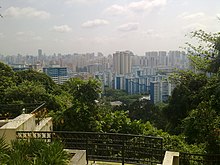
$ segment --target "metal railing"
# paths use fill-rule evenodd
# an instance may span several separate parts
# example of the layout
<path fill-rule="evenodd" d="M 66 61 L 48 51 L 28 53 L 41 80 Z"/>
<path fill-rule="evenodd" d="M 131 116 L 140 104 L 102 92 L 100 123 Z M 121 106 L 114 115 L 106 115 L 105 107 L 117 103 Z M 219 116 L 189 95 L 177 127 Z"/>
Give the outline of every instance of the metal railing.
<path fill-rule="evenodd" d="M 46 117 L 47 113 L 48 113 L 46 107 L 45 109 L 46 102 L 43 102 L 43 103 L 32 111 L 31 114 L 34 114 L 36 119 L 35 120 L 35 124 L 38 125 L 39 125 L 41 120 L 42 120 Z"/>
<path fill-rule="evenodd" d="M 196 154 L 184 153 L 180 153 L 180 159 L 179 157 L 180 163 L 180 165 L 220 165 L 220 154 L 207 155 L 203 154 Z"/>
<path fill-rule="evenodd" d="M 162 138 L 137 135 L 120 134 L 110 133 L 81 132 L 60 132 L 56 131 L 52 132 L 39 132 L 21 131 L 17 131 L 17 139 L 27 139 L 32 138 L 43 139 L 48 142 L 50 142 L 57 139 L 61 140 L 67 149 L 75 149 L 86 150 L 87 156 L 87 160 L 96 161 L 100 160 L 103 161 L 116 162 L 136 164 L 150 164 L 152 165 L 161 164 L 164 156 Z"/>

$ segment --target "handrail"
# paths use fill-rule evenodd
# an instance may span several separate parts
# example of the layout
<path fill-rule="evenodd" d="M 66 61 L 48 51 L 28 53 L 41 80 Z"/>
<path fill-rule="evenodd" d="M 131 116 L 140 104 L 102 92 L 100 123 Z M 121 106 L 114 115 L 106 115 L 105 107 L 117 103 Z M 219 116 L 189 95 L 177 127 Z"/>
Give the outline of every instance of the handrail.
<path fill-rule="evenodd" d="M 26 139 L 33 138 L 42 139 L 48 142 L 55 140 L 61 140 L 67 149 L 78 149 L 87 151 L 87 161 L 90 160 L 99 161 L 97 160 L 115 162 L 120 162 L 123 164 L 127 163 L 140 164 L 150 164 L 155 165 L 162 162 L 163 157 L 164 153 L 163 148 L 163 139 L 159 137 L 125 134 L 109 133 L 85 132 L 78 132 L 56 131 L 17 131 L 16 133 L 18 139 Z"/>
<path fill-rule="evenodd" d="M 47 103 L 45 102 L 43 102 L 43 103 L 32 111 L 31 114 L 34 114 Z"/>

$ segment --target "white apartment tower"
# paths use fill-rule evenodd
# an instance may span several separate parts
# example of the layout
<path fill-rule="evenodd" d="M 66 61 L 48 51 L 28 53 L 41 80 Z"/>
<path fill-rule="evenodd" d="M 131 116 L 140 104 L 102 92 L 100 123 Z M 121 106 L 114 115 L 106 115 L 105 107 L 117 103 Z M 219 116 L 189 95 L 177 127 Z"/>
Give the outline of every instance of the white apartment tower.
<path fill-rule="evenodd" d="M 118 75 L 124 75 L 130 73 L 131 73 L 131 58 L 133 55 L 134 54 L 130 51 L 117 51 L 117 52 L 113 54 L 113 65 L 114 73 Z"/>
<path fill-rule="evenodd" d="M 147 67 L 151 67 L 152 68 L 157 67 L 158 63 L 158 52 L 156 51 L 152 51 L 150 52 L 146 52 L 145 55 L 147 59 Z"/>

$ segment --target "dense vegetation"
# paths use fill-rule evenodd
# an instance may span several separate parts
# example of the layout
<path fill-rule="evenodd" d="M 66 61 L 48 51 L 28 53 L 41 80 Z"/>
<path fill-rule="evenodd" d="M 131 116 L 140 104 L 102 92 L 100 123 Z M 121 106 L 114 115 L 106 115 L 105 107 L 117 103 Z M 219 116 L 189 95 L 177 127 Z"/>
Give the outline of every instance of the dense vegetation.
<path fill-rule="evenodd" d="M 10 146 L 4 142 L 3 138 L 0 138 L 0 159 L 1 165 L 67 165 L 70 157 L 67 152 L 63 150 L 63 146 L 61 142 L 55 141 L 51 143 L 47 143 L 44 141 L 38 139 L 38 140 L 31 139 L 30 141 L 24 140 L 18 140 L 12 141 L 12 142 L 11 146 Z"/>
<path fill-rule="evenodd" d="M 122 91 L 116 91 L 106 88 L 104 96 L 100 98 L 101 89 L 98 81 L 93 79 L 83 80 L 74 77 L 62 85 L 57 85 L 45 74 L 36 72 L 31 70 L 27 71 L 13 72 L 10 67 L 2 63 L 0 63 L 0 98 L 0 104 L 13 104 L 36 103 L 45 101 L 50 116 L 52 116 L 55 130 L 78 131 L 112 132 L 115 133 L 140 134 L 164 137 L 165 149 L 188 152 L 205 153 L 220 153 L 220 126 L 219 108 L 220 106 L 220 73 L 219 69 L 220 63 L 220 43 L 219 34 L 208 34 L 202 31 L 192 33 L 192 37 L 199 39 L 199 44 L 202 40 L 207 45 L 195 46 L 188 44 L 189 48 L 190 58 L 193 68 L 188 71 L 181 71 L 171 77 L 176 86 L 167 104 L 154 105 L 148 100 L 140 99 L 141 95 L 130 96 Z M 110 101 L 120 100 L 123 104 L 117 107 L 111 107 Z M 3 115 L 3 110 L 0 114 Z"/>

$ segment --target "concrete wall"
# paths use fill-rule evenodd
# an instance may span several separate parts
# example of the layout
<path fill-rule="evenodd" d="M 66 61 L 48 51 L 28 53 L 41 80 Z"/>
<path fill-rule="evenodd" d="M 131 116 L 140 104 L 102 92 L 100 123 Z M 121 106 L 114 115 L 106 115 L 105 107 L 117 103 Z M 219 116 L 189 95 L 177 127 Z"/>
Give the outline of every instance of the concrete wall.
<path fill-rule="evenodd" d="M 16 139 L 16 131 L 23 130 L 32 130 L 35 126 L 35 116 L 32 114 L 21 114 L 21 115 L 17 117 L 1 127 L 0 130 L 0 136 L 3 137 L 4 137 L 5 141 L 10 144 L 10 141 Z"/>
<path fill-rule="evenodd" d="M 5 141 L 9 144 L 10 144 L 11 140 L 15 140 L 16 138 L 16 131 L 51 131 L 52 129 L 52 118 L 46 118 L 42 120 L 39 124 L 40 125 L 36 125 L 35 119 L 36 121 L 36 119 L 34 114 L 21 114 L 21 115 L 10 121 L 6 124 L 1 127 L 0 128 L 0 137 L 4 137 Z"/>
<path fill-rule="evenodd" d="M 176 152 L 166 151 L 164 159 L 162 165 L 179 165 L 179 152 Z"/>
<path fill-rule="evenodd" d="M 52 131 L 53 130 L 52 117 L 48 117 L 44 119 L 39 123 L 40 124 L 36 126 L 34 130 L 35 131 Z"/>
<path fill-rule="evenodd" d="M 86 150 L 77 150 L 65 149 L 65 151 L 67 151 L 69 153 L 74 154 L 74 155 L 71 160 L 70 159 L 69 165 L 87 165 L 86 156 Z"/>

